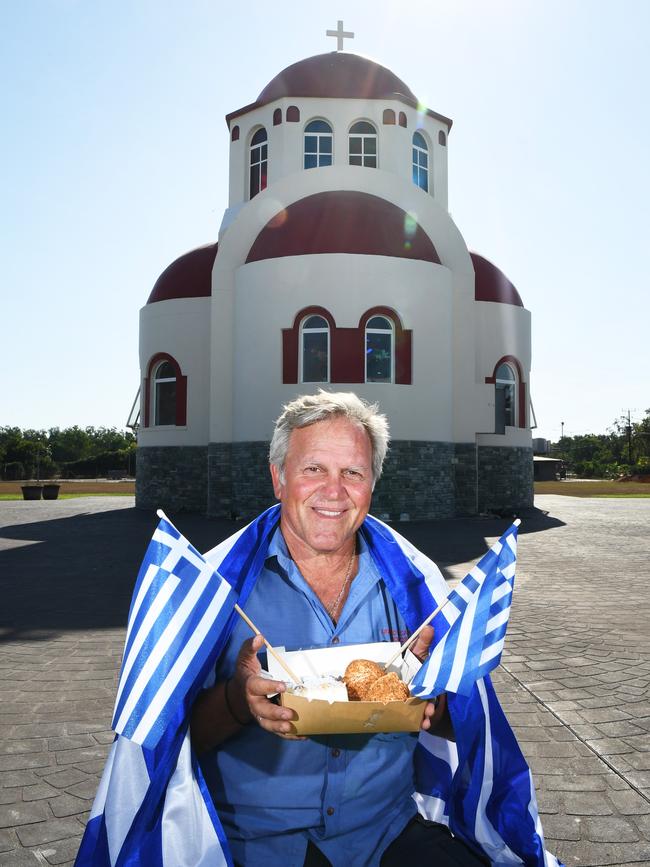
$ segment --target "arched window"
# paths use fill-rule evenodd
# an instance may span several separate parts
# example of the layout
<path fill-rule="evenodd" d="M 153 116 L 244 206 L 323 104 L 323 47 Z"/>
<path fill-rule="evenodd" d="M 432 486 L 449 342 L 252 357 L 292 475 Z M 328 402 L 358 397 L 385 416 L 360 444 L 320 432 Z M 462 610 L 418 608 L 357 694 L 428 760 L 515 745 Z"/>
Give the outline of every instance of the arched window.
<path fill-rule="evenodd" d="M 329 324 L 324 317 L 317 315 L 310 315 L 301 323 L 300 350 L 300 381 L 304 383 L 329 382 Z"/>
<path fill-rule="evenodd" d="M 349 164 L 353 165 L 369 167 L 377 167 L 377 135 L 375 127 L 367 121 L 359 121 L 352 125 L 349 134 Z"/>
<path fill-rule="evenodd" d="M 232 142 L 237 141 L 239 140 L 240 134 L 240 128 L 238 125 L 234 125 L 231 132 L 231 140 Z"/>
<path fill-rule="evenodd" d="M 156 366 L 153 377 L 152 401 L 153 405 L 153 424 L 157 426 L 176 424 L 177 382 L 176 370 L 169 361 L 163 361 Z"/>
<path fill-rule="evenodd" d="M 501 363 L 495 373 L 495 433 L 505 433 L 505 426 L 517 426 L 517 409 L 516 405 L 517 383 L 517 374 L 511 365 L 507 363 Z"/>
<path fill-rule="evenodd" d="M 250 150 L 249 193 L 250 199 L 266 188 L 267 184 L 267 171 L 268 155 L 267 134 L 265 128 L 260 128 L 254 135 L 251 141 Z"/>
<path fill-rule="evenodd" d="M 314 120 L 305 125 L 304 144 L 304 169 L 332 165 L 333 139 L 331 126 L 325 120 Z"/>
<path fill-rule="evenodd" d="M 441 146 L 446 146 L 446 135 L 444 131 L 440 130 L 438 134 L 438 141 Z"/>
<path fill-rule="evenodd" d="M 287 108 L 286 113 L 286 118 L 287 122 L 300 122 L 300 111 L 298 107 L 292 105 Z"/>
<path fill-rule="evenodd" d="M 394 381 L 394 332 L 393 323 L 385 316 L 374 316 L 367 321 L 365 333 L 366 373 L 366 382 L 377 382 L 390 383 Z"/>
<path fill-rule="evenodd" d="M 394 125 L 396 122 L 396 118 L 395 111 L 391 109 L 384 109 L 383 114 L 383 124 L 388 125 Z"/>
<path fill-rule="evenodd" d="M 273 113 L 273 125 L 276 126 L 282 123 L 282 108 L 276 108 Z"/>
<path fill-rule="evenodd" d="M 399 111 L 399 125 L 405 128 L 407 127 L 407 119 L 406 115 L 403 111 Z"/>
<path fill-rule="evenodd" d="M 412 148 L 412 169 L 413 183 L 428 193 L 429 186 L 428 179 L 429 170 L 428 163 L 428 149 L 426 141 L 420 132 L 413 133 Z"/>

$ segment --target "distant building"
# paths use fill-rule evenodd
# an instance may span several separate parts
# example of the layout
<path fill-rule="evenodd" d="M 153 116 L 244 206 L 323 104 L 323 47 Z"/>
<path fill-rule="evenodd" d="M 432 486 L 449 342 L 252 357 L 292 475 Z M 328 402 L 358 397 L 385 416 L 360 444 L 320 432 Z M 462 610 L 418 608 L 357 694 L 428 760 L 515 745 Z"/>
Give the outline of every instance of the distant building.
<path fill-rule="evenodd" d="M 274 501 L 267 470 L 268 442 L 281 405 L 300 393 L 318 389 L 351 390 L 379 405 L 389 418 L 393 440 L 384 475 L 374 492 L 373 513 L 389 517 L 432 518 L 532 506 L 533 488 L 532 442 L 529 418 L 530 316 L 515 288 L 495 265 L 469 250 L 447 211 L 447 157 L 452 120 L 421 106 L 407 85 L 385 67 L 353 53 L 333 52 L 296 62 L 275 76 L 252 103 L 226 116 L 230 139 L 230 194 L 217 242 L 183 254 L 160 275 L 140 316 L 142 422 L 138 437 L 136 505 L 201 511 L 216 516 L 249 516 Z"/>

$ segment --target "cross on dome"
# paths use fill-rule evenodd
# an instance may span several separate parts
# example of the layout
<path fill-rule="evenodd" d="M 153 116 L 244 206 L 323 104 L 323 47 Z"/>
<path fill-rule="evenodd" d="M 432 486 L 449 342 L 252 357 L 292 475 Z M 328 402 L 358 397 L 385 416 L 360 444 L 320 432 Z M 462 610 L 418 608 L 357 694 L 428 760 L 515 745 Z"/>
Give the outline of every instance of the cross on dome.
<path fill-rule="evenodd" d="M 343 26 L 343 21 L 338 19 L 337 26 L 337 30 L 327 30 L 325 35 L 337 38 L 337 51 L 342 51 L 344 47 L 344 43 L 343 42 L 344 38 L 354 38 L 354 32 L 344 31 Z"/>

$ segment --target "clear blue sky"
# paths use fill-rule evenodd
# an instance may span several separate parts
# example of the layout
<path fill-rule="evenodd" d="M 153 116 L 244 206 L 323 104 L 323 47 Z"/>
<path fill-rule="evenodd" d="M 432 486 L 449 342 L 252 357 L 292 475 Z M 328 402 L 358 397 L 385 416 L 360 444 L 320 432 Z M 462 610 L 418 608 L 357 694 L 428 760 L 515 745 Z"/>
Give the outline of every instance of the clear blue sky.
<path fill-rule="evenodd" d="M 650 185 L 649 56 L 650 4 L 645 0 L 544 0 L 426 0 L 309 4 L 292 0 L 227 4 L 208 0 L 4 0 L 0 33 L 2 209 L 0 236 L 2 271 L 0 354 L 2 385 L 0 424 L 33 427 L 80 425 L 123 426 L 138 385 L 138 313 L 161 270 L 186 249 L 215 240 L 227 198 L 228 135 L 223 115 L 254 100 L 266 83 L 289 63 L 336 47 L 324 34 L 340 18 L 357 36 L 347 48 L 373 57 L 400 76 L 426 105 L 455 120 L 449 141 L 450 210 L 470 248 L 493 260 L 517 286 L 533 321 L 532 397 L 539 427 L 535 434 L 557 440 L 563 420 L 566 434 L 603 431 L 628 407 L 638 418 L 650 404 L 650 367 L 648 259 Z"/>

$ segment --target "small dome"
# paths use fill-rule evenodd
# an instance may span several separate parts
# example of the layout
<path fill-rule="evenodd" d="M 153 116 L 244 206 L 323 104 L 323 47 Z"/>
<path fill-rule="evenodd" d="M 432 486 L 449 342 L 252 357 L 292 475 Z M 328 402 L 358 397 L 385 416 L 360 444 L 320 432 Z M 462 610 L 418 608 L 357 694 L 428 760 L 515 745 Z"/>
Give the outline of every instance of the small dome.
<path fill-rule="evenodd" d="M 178 298 L 211 297 L 211 275 L 218 247 L 218 243 L 212 243 L 192 250 L 179 257 L 164 270 L 156 282 L 148 299 L 147 304 Z"/>
<path fill-rule="evenodd" d="M 510 304 L 515 306 L 524 307 L 523 302 L 517 290 L 500 269 L 488 260 L 478 254 L 470 252 L 475 274 L 475 300 L 482 301 Z"/>
<path fill-rule="evenodd" d="M 403 210 L 385 199 L 358 191 L 328 191 L 308 196 L 293 203 L 275 215 L 259 233 L 249 252 L 246 263 L 289 256 L 329 253 L 344 253 L 385 256 L 427 261 L 439 264 L 440 260 L 432 241 L 419 224 Z"/>
<path fill-rule="evenodd" d="M 266 103 L 284 97 L 351 98 L 376 99 L 394 97 L 397 93 L 415 101 L 415 97 L 406 84 L 387 68 L 371 60 L 356 54 L 336 51 L 306 58 L 287 67 L 274 77 L 258 96 L 257 103 Z"/>

